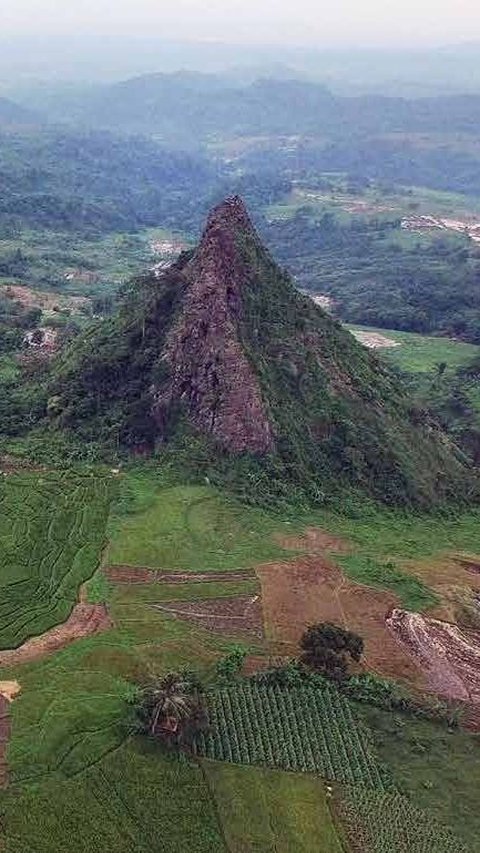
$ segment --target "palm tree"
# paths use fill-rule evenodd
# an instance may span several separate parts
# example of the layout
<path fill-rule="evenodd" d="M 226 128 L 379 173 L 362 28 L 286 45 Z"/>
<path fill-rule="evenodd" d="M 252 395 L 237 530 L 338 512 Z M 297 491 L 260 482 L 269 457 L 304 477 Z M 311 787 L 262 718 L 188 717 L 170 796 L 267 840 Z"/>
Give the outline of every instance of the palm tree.
<path fill-rule="evenodd" d="M 141 729 L 153 737 L 158 737 L 171 741 L 184 742 L 206 724 L 206 714 L 198 683 L 189 673 L 178 673 L 172 672 L 159 679 L 155 679 L 141 691 L 139 704 L 137 710 Z"/>

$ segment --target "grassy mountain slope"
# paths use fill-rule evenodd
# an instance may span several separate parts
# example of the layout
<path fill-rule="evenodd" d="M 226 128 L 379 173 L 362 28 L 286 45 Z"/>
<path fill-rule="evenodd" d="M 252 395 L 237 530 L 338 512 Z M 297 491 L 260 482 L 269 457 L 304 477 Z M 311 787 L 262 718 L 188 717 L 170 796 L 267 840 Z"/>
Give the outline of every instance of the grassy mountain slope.
<path fill-rule="evenodd" d="M 48 408 L 56 428 L 73 430 L 84 440 L 100 440 L 110 445 L 149 449 L 196 443 L 196 466 L 206 474 L 221 469 L 224 474 L 249 483 L 250 492 L 261 492 L 267 483 L 290 496 L 294 491 L 321 503 L 353 486 L 385 502 L 431 506 L 453 497 L 471 497 L 474 486 L 463 458 L 431 421 L 420 422 L 401 384 L 392 374 L 308 298 L 299 294 L 286 274 L 279 269 L 259 241 L 240 198 L 228 199 L 213 211 L 197 250 L 185 254 L 160 277 L 150 275 L 136 281 L 126 294 L 119 314 L 74 343 L 57 366 Z M 198 458 L 198 438 L 202 447 L 201 464 Z"/>

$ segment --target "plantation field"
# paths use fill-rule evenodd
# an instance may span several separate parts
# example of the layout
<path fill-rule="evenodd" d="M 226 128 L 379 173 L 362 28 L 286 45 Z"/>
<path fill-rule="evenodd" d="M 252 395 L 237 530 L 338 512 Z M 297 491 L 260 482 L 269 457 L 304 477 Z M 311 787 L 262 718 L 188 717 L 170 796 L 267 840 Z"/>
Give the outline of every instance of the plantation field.
<path fill-rule="evenodd" d="M 110 500 L 110 486 L 107 480 L 99 477 L 47 474 L 24 474 L 4 476 L 0 481 L 0 648 L 17 647 L 28 637 L 38 635 L 67 618 L 77 598 L 80 585 L 92 575 L 99 562 L 104 540 Z"/>
<path fill-rule="evenodd" d="M 19 283 L 42 289 L 50 288 L 54 296 L 60 297 L 72 294 L 102 299 L 114 296 L 120 285 L 135 275 L 139 274 L 161 258 L 153 254 L 151 243 L 189 242 L 189 235 L 181 234 L 159 228 L 144 229 L 134 233 L 113 233 L 89 238 L 76 233 L 41 229 L 31 230 L 25 227 L 12 237 L 0 237 L 0 256 L 11 257 L 18 251 L 22 253 L 22 262 L 19 269 L 13 269 L 12 274 L 4 277 L 4 284 Z"/>
<path fill-rule="evenodd" d="M 196 753 L 210 758 L 242 764 L 261 764 L 293 771 L 316 772 L 331 780 L 346 782 L 362 781 L 369 785 L 381 787 L 387 783 L 363 728 L 356 723 L 348 703 L 335 689 L 313 690 L 307 688 L 285 689 L 274 687 L 238 686 L 214 692 L 209 696 L 209 719 L 211 731 L 199 734 L 196 744 Z"/>
<path fill-rule="evenodd" d="M 381 791 L 358 785 L 347 788 L 339 794 L 343 801 L 341 808 L 352 844 L 357 845 L 365 853 L 469 853 L 468 848 L 450 832 L 432 819 L 428 813 L 417 808 L 406 798 L 394 791 Z"/>
<path fill-rule="evenodd" d="M 326 797 L 325 786 L 321 779 L 308 774 L 292 773 L 256 767 L 249 767 L 218 763 L 206 760 L 202 764 L 205 775 L 212 792 L 230 853 L 320 853 L 344 853 L 331 815 Z"/>
<path fill-rule="evenodd" d="M 410 802 L 427 814 L 438 824 L 448 827 L 473 851 L 477 851 L 480 834 L 480 813 L 478 809 L 478 792 L 480 784 L 480 736 L 461 731 L 450 731 L 441 724 L 399 713 L 395 714 L 363 704 L 356 709 L 371 731 L 376 749 L 382 762 L 387 765 L 397 789 L 409 798 Z"/>
<path fill-rule="evenodd" d="M 383 214 L 391 217 L 406 215 L 431 215 L 450 218 L 477 217 L 480 213 L 480 203 L 473 195 L 467 199 L 463 194 L 431 189 L 419 186 L 392 188 L 387 191 L 383 185 L 372 185 L 361 192 L 348 192 L 348 175 L 327 172 L 319 175 L 332 184 L 332 189 L 322 191 L 300 187 L 295 188 L 283 201 L 267 207 L 264 212 L 270 219 L 287 219 L 293 217 L 297 211 L 307 205 L 317 212 L 329 211 L 340 217 L 368 215 L 381 217 Z M 405 237 L 420 240 L 424 235 L 416 233 L 411 235 L 407 232 Z"/>

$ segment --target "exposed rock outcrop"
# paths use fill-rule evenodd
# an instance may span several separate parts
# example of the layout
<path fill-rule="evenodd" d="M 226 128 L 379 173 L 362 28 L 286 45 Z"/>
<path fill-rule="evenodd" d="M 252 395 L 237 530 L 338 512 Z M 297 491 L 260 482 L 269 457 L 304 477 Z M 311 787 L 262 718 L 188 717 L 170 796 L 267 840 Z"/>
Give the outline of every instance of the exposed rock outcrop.
<path fill-rule="evenodd" d="M 170 332 L 163 357 L 169 368 L 169 381 L 167 389 L 155 391 L 154 413 L 160 430 L 175 399 L 184 405 L 190 419 L 199 430 L 210 434 L 225 448 L 236 452 L 247 451 L 263 453 L 272 448 L 273 438 L 266 407 L 253 369 L 239 343 L 237 322 L 242 310 L 242 289 L 248 286 L 248 276 L 238 243 L 246 237 L 257 240 L 244 205 L 240 198 L 233 196 L 213 210 L 195 255 L 182 272 L 188 282 L 181 314 Z"/>

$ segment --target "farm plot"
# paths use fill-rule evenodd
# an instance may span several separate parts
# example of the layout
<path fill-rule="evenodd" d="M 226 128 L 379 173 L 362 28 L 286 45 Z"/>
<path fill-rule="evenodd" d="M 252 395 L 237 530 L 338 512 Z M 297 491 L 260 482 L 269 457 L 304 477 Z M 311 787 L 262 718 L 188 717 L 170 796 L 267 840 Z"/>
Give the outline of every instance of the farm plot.
<path fill-rule="evenodd" d="M 471 853 L 470 849 L 448 830 L 439 824 L 425 812 L 413 806 L 408 799 L 393 790 L 385 791 L 368 789 L 360 785 L 355 785 L 343 790 L 340 811 L 353 853 L 408 853 Z"/>
<path fill-rule="evenodd" d="M 67 619 L 76 601 L 80 585 L 92 575 L 99 561 L 104 539 L 109 506 L 110 490 L 108 481 L 104 478 L 66 474 L 24 474 L 4 477 L 0 482 L 0 649 L 16 648 L 29 638 L 42 633 Z"/>
<path fill-rule="evenodd" d="M 210 758 L 242 764 L 259 764 L 295 771 L 317 772 L 329 779 L 348 783 L 359 782 L 381 787 L 388 784 L 388 780 L 377 760 L 365 730 L 356 721 L 348 703 L 335 689 L 315 690 L 307 688 L 288 689 L 239 685 L 212 692 L 209 698 L 209 720 L 211 728 L 207 734 L 200 733 L 195 746 L 197 754 Z"/>
<path fill-rule="evenodd" d="M 329 802 L 325 785 L 319 777 L 310 774 L 285 772 L 281 770 L 208 761 L 204 760 L 202 767 L 211 790 L 230 853 L 340 853 L 344 851 L 330 813 Z"/>
<path fill-rule="evenodd" d="M 1 810 L 7 832 L 6 838 L 0 835 L 0 845 L 5 853 L 89 853 L 94 850 L 106 853 L 181 853 L 189 849 L 198 853 L 227 853 L 220 831 L 208 789 L 200 769 L 183 757 L 163 753 L 158 749 L 128 741 L 69 778 L 59 778 L 50 773 L 38 785 L 13 786 L 0 793 Z"/>

